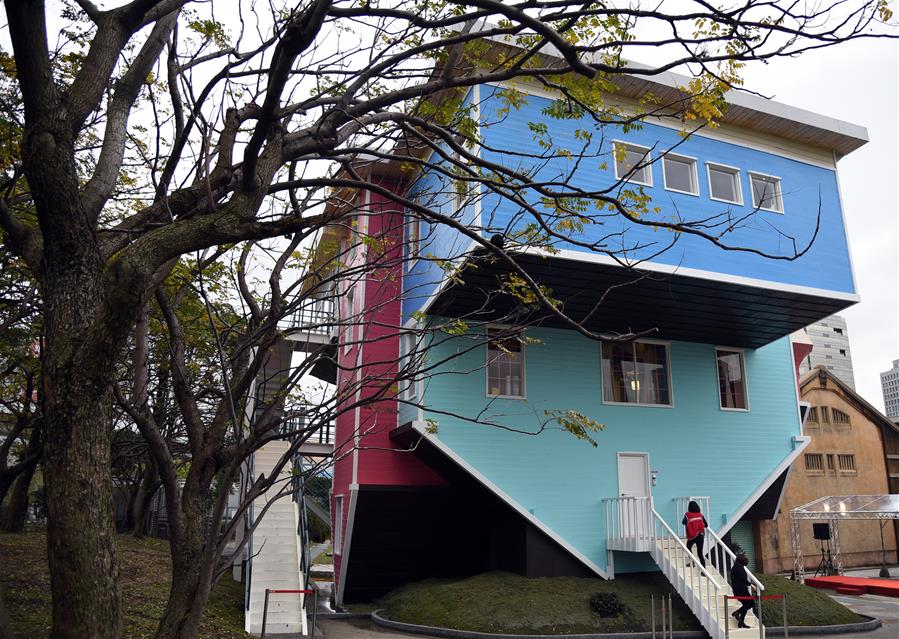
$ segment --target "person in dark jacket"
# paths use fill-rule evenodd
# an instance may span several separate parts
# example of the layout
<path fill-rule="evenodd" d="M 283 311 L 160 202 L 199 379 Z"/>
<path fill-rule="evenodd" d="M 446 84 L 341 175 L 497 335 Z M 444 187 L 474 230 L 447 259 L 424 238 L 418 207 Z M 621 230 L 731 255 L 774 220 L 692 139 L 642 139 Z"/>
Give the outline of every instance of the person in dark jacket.
<path fill-rule="evenodd" d="M 691 500 L 688 505 L 688 509 L 682 521 L 686 531 L 687 543 L 687 549 L 691 550 L 692 546 L 696 545 L 699 560 L 704 568 L 706 565 L 703 555 L 704 539 L 704 530 L 708 527 L 708 523 L 703 515 L 697 502 Z"/>
<path fill-rule="evenodd" d="M 734 595 L 742 597 L 752 597 L 749 576 L 746 567 L 748 564 L 748 557 L 742 553 L 738 555 L 730 573 L 732 590 Z M 755 608 L 755 603 L 753 599 L 747 600 L 738 600 L 742 607 L 731 614 L 738 621 L 738 628 L 746 628 L 750 627 L 745 623 L 745 617 L 750 608 L 758 618 L 758 614 Z"/>

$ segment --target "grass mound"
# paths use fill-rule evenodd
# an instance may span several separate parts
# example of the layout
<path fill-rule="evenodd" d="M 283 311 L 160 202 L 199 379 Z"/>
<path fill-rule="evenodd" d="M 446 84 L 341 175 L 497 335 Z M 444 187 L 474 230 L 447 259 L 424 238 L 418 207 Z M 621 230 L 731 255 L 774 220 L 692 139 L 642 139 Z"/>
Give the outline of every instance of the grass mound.
<path fill-rule="evenodd" d="M 803 626 L 834 625 L 860 622 L 864 619 L 833 599 L 825 592 L 799 583 L 783 577 L 771 575 L 756 575 L 765 587 L 764 595 L 785 594 L 787 598 L 787 612 L 789 626 Z M 783 619 L 781 602 L 776 600 L 763 601 L 763 622 L 769 626 L 783 626 Z"/>
<path fill-rule="evenodd" d="M 0 535 L 0 580 L 15 639 L 30 639 L 49 635 L 51 610 L 49 576 L 46 551 L 46 536 L 41 533 Z M 165 606 L 170 586 L 170 560 L 167 542 L 156 539 L 137 540 L 128 535 L 119 535 L 118 545 L 124 614 L 124 639 L 145 639 L 153 636 Z M 246 639 L 252 637 L 243 631 L 243 586 L 226 575 L 211 595 L 197 639 Z"/>
<path fill-rule="evenodd" d="M 671 592 L 670 584 L 659 572 L 620 576 L 613 581 L 582 578 L 541 578 L 531 579 L 507 573 L 492 572 L 457 581 L 429 580 L 408 585 L 389 593 L 381 601 L 388 618 L 403 622 L 483 632 L 520 634 L 564 634 L 573 633 L 650 631 L 651 594 L 655 596 L 657 608 L 662 594 Z M 605 617 L 591 611 L 590 600 L 595 593 L 614 593 L 625 608 L 622 614 Z M 679 630 L 702 630 L 689 610 L 675 593 L 674 599 L 674 629 Z"/>
<path fill-rule="evenodd" d="M 428 580 L 407 585 L 389 593 L 379 603 L 388 618 L 401 622 L 483 632 L 518 634 L 560 634 L 650 631 L 651 627 L 651 596 L 655 596 L 657 612 L 661 595 L 674 592 L 662 573 L 643 573 L 619 576 L 613 581 L 572 578 L 543 578 L 531 579 L 507 573 L 491 572 L 460 580 Z M 777 576 L 759 576 L 766 588 L 766 594 L 787 594 L 789 624 L 794 625 L 826 625 L 858 622 L 861 618 L 822 592 Z M 674 594 L 674 630 L 702 630 L 700 625 L 678 595 Z M 780 602 L 770 601 L 763 608 L 765 623 L 772 626 L 783 625 Z M 596 600 L 613 599 L 621 605 L 614 616 L 603 616 L 591 610 L 591 597 L 597 610 Z M 598 593 L 615 596 L 595 597 Z"/>

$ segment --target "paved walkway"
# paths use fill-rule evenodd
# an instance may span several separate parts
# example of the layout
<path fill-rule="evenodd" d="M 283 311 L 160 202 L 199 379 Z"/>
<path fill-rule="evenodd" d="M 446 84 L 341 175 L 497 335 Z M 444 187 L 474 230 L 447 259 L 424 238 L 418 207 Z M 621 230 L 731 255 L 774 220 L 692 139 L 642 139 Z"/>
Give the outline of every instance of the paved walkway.
<path fill-rule="evenodd" d="M 437 639 L 423 635 L 411 635 L 383 629 L 364 619 L 354 620 L 321 620 L 318 625 L 322 631 L 324 639 L 409 639 L 414 636 L 426 639 Z"/>
<path fill-rule="evenodd" d="M 899 635 L 899 602 L 896 598 L 873 595 L 855 596 L 831 595 L 833 599 L 843 604 L 855 612 L 869 616 L 881 619 L 883 625 L 877 630 L 868 632 L 851 634 L 829 635 L 829 639 L 897 639 Z"/>

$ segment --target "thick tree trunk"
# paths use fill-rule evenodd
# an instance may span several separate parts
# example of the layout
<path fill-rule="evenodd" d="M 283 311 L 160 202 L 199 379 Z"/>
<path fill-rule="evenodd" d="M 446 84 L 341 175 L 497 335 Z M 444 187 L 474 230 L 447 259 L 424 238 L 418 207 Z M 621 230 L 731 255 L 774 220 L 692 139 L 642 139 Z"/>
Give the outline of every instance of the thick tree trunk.
<path fill-rule="evenodd" d="M 34 459 L 22 471 L 17 478 L 8 504 L 4 509 L 0 523 L 0 531 L 7 533 L 21 532 L 26 524 L 28 504 L 28 492 L 39 461 L 38 456 L 42 445 L 40 428 L 34 427 L 25 452 L 25 457 Z"/>
<path fill-rule="evenodd" d="M 152 465 L 148 465 L 145 469 L 132 504 L 131 519 L 133 523 L 133 535 L 137 538 L 141 538 L 147 533 L 147 516 L 148 510 L 153 498 L 160 486 L 160 482 L 156 473 Z"/>
<path fill-rule="evenodd" d="M 11 493 L 9 502 L 4 510 L 0 528 L 3 533 L 15 533 L 22 532 L 26 523 L 29 499 L 28 494 L 37 465 L 37 460 L 26 468 L 18 477 Z"/>
<path fill-rule="evenodd" d="M 0 472 L 0 515 L 5 512 L 6 506 L 4 502 L 7 494 L 15 479 L 16 475 L 10 472 Z"/>
<path fill-rule="evenodd" d="M 204 496 L 194 496 L 185 500 L 185 507 L 180 514 L 180 521 L 172 532 L 170 539 L 172 562 L 172 584 L 167 605 L 154 639 L 195 639 L 211 589 L 216 557 L 211 557 L 206 544 L 215 544 L 215 536 L 211 533 L 208 540 L 205 529 L 206 507 L 208 491 L 202 491 Z M 173 518 L 170 510 L 169 517 L 171 523 Z"/>

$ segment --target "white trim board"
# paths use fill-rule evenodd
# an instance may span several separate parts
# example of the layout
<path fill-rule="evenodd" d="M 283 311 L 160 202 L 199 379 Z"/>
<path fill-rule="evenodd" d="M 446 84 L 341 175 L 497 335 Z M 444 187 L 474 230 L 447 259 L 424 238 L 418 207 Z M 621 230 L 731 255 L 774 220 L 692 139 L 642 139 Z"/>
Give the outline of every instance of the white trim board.
<path fill-rule="evenodd" d="M 436 437 L 426 433 L 427 424 L 422 421 L 413 421 L 411 426 L 420 436 L 426 439 L 470 475 L 510 506 L 517 512 L 591 570 L 604 579 L 610 579 L 609 574 L 586 556 L 567 542 L 558 534 L 477 470 Z"/>
<path fill-rule="evenodd" d="M 338 589 L 335 595 L 335 601 L 338 605 L 342 604 L 346 580 L 346 572 L 350 553 L 354 520 L 358 491 L 358 486 L 353 487 L 352 484 L 349 490 L 349 505 L 347 510 L 346 523 L 344 527 L 344 535 L 342 541 L 342 551 L 340 565 L 340 580 L 338 584 Z"/>
<path fill-rule="evenodd" d="M 727 283 L 792 293 L 802 294 L 855 303 L 861 299 L 858 294 L 783 283 L 680 266 L 648 261 L 638 263 L 636 269 L 665 274 L 678 275 L 711 281 Z M 522 254 L 533 254 L 545 257 L 620 267 L 620 262 L 604 254 L 570 249 L 558 249 L 550 252 L 538 247 L 526 247 L 519 250 L 510 248 L 508 252 L 516 252 Z"/>

